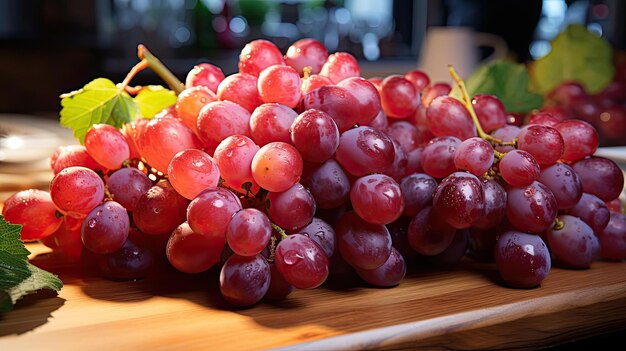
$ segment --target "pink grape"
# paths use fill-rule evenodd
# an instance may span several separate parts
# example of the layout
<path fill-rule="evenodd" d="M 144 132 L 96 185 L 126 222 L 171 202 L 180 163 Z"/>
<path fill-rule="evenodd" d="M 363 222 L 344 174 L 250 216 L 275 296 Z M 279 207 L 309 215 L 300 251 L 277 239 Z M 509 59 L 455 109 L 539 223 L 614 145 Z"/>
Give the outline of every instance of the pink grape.
<path fill-rule="evenodd" d="M 251 163 L 252 175 L 257 184 L 268 191 L 275 192 L 281 192 L 287 190 L 299 181 L 302 174 L 303 162 L 301 157 L 296 148 L 289 144 L 281 142 L 272 142 L 263 146 L 255 155 Z"/>
<path fill-rule="evenodd" d="M 187 273 L 199 273 L 207 270 L 218 262 L 226 240 L 222 237 L 216 237 L 204 235 L 193 231 L 186 221 L 177 226 L 169 238 L 166 248 L 166 253 L 168 261 L 179 271 Z"/>
<path fill-rule="evenodd" d="M 394 160 L 394 147 L 390 138 L 384 133 L 367 126 L 361 126 L 347 131 L 341 134 L 339 146 L 336 152 L 335 158 L 348 173 L 357 176 L 361 176 L 372 173 L 385 172 Z"/>
<path fill-rule="evenodd" d="M 186 77 L 185 83 L 186 89 L 195 86 L 205 86 L 211 90 L 212 92 L 216 92 L 218 86 L 221 81 L 225 79 L 225 75 L 220 67 L 207 63 L 201 63 L 194 66 L 188 73 Z"/>
<path fill-rule="evenodd" d="M 56 217 L 56 208 L 49 192 L 36 189 L 29 189 L 16 192 L 4 201 L 2 212 L 5 220 L 13 224 L 18 224 L 23 225 L 20 234 L 20 239 L 24 241 L 32 241 L 45 238 L 54 233 L 63 224 L 63 217 Z"/>
<path fill-rule="evenodd" d="M 133 212 L 133 219 L 135 224 L 143 233 L 155 235 L 161 235 L 172 232 L 178 225 L 184 222 L 186 210 L 189 203 L 187 199 L 177 193 L 169 181 L 163 180 L 152 187 L 139 198 Z"/>
<path fill-rule="evenodd" d="M 532 155 L 525 151 L 521 150 L 513 150 L 506 153 L 504 157 L 500 161 L 498 165 L 499 170 L 502 177 L 507 183 L 513 186 L 526 186 L 530 184 L 535 180 L 536 180 L 540 173 L 540 169 L 539 165 Z"/>
<path fill-rule="evenodd" d="M 220 172 L 217 164 L 211 156 L 201 150 L 193 149 L 187 149 L 179 152 L 172 158 L 168 167 L 169 181 L 177 192 L 184 197 L 191 200 L 206 188 L 216 186 L 220 178 Z"/>
<path fill-rule="evenodd" d="M 269 219 L 266 214 L 255 208 L 247 208 L 241 210 L 234 214 L 227 228 L 226 234 L 226 238 L 230 248 L 238 255 L 245 256 L 252 256 L 260 253 L 267 245 L 270 239 L 272 232 L 272 227 Z"/>
<path fill-rule="evenodd" d="M 197 134 L 198 133 L 197 126 L 198 117 L 201 109 L 208 104 L 217 100 L 215 93 L 205 86 L 193 86 L 186 89 L 178 95 L 176 104 L 175 105 L 176 116 L 189 128 Z"/>
<path fill-rule="evenodd" d="M 337 52 L 328 56 L 327 60 L 322 67 L 319 74 L 330 78 L 332 82 L 336 84 L 349 77 L 360 77 L 360 69 L 357 61 L 352 55 L 346 52 Z"/>
<path fill-rule="evenodd" d="M 504 106 L 498 97 L 492 95 L 478 94 L 472 100 L 472 104 L 478 119 L 483 130 L 488 133 L 493 131 L 506 125 L 506 111 Z"/>
<path fill-rule="evenodd" d="M 532 155 L 541 167 L 549 166 L 555 163 L 562 156 L 564 149 L 564 144 L 563 139 L 560 133 L 557 129 L 548 126 L 540 125 L 530 125 L 521 130 L 517 137 L 517 141 L 518 149 L 526 151 Z"/>
<path fill-rule="evenodd" d="M 106 254 L 115 252 L 121 248 L 128 237 L 130 222 L 126 209 L 121 205 L 114 201 L 108 201 L 96 207 L 86 216 L 81 228 L 81 235 L 82 241 L 86 248 L 97 254 Z"/>
<path fill-rule="evenodd" d="M 252 184 L 252 188 L 258 188 L 258 184 L 254 180 L 252 174 L 251 166 L 254 156 L 260 148 L 254 141 L 248 137 L 243 135 L 233 135 L 224 139 L 217 147 L 214 154 L 214 158 L 219 168 L 221 176 L 225 181 L 225 185 L 237 190 L 242 189 L 243 184 L 248 182 Z"/>
<path fill-rule="evenodd" d="M 407 175 L 408 158 L 407 154 L 404 151 L 401 146 L 397 141 L 392 139 L 392 141 L 394 148 L 394 159 L 391 165 L 387 169 L 384 173 L 389 176 L 396 181 L 400 181 L 403 177 Z"/>
<path fill-rule="evenodd" d="M 226 232 L 233 215 L 242 209 L 241 203 L 238 197 L 229 190 L 219 187 L 212 187 L 205 190 L 189 203 L 187 210 L 187 219 L 190 227 L 195 232 L 211 238 L 225 239 Z"/>
<path fill-rule="evenodd" d="M 269 192 L 266 199 L 270 201 L 267 211 L 270 218 L 274 223 L 291 232 L 303 227 L 310 223 L 315 213 L 316 207 L 315 200 L 309 191 L 300 184 L 297 183 L 288 189 L 282 192 Z"/>
<path fill-rule="evenodd" d="M 426 108 L 428 108 L 432 102 L 436 97 L 448 95 L 452 88 L 448 83 L 438 82 L 427 86 L 423 89 L 421 95 L 422 105 Z"/>
<path fill-rule="evenodd" d="M 478 137 L 474 137 L 465 140 L 457 147 L 454 156 L 454 163 L 457 169 L 461 170 L 465 170 L 477 176 L 481 176 L 487 172 L 491 167 L 494 161 L 494 150 L 490 143 Z"/>
<path fill-rule="evenodd" d="M 230 303 L 237 306 L 249 306 L 253 305 L 261 300 L 268 290 L 270 283 L 271 274 L 269 265 L 265 258 L 260 255 L 250 256 L 240 256 L 236 254 L 228 258 L 222 267 L 220 275 L 220 291 L 225 299 Z"/>
<path fill-rule="evenodd" d="M 232 74 L 224 79 L 219 85 L 217 91 L 217 96 L 220 101 L 230 101 L 235 103 L 246 109 L 248 112 L 252 113 L 254 109 L 263 103 L 263 102 L 260 98 L 257 85 L 258 85 L 258 81 L 257 76 L 244 73 L 240 73 Z"/>
<path fill-rule="evenodd" d="M 564 160 L 570 162 L 574 162 L 592 155 L 597 150 L 599 143 L 599 137 L 594 127 L 588 123 L 584 121 L 572 119 L 560 122 L 554 127 L 559 131 L 563 138 L 564 144 L 564 151 L 561 157 Z"/>
<path fill-rule="evenodd" d="M 325 112 L 313 109 L 309 109 L 296 117 L 289 129 L 291 137 L 291 141 L 298 150 L 305 161 L 322 163 L 333 156 L 339 145 L 339 131 L 337 126 L 333 119 Z"/>
<path fill-rule="evenodd" d="M 383 265 L 387 260 L 391 254 L 392 244 L 391 237 L 385 225 L 369 223 L 358 216 L 356 212 L 351 211 L 345 213 L 338 221 L 335 227 L 338 241 L 338 247 L 342 257 L 352 266 L 356 268 L 368 270 L 375 269 Z"/>
<path fill-rule="evenodd" d="M 325 281 L 329 273 L 329 262 L 327 257 L 322 250 L 313 240 L 306 236 L 301 234 L 293 234 L 280 241 L 276 248 L 275 255 L 275 266 L 288 283 L 299 289 L 312 289 L 317 287 Z"/>
<path fill-rule="evenodd" d="M 75 217 L 84 217 L 94 208 L 101 203 L 104 197 L 104 184 L 101 178 L 93 171 L 87 168 L 74 166 L 66 168 L 59 172 L 52 180 L 50 186 L 50 195 L 55 206 L 63 213 Z"/>
<path fill-rule="evenodd" d="M 430 79 L 428 75 L 424 72 L 420 70 L 415 69 L 409 71 L 405 73 L 404 78 L 410 81 L 414 85 L 416 92 L 422 92 L 430 83 Z"/>
<path fill-rule="evenodd" d="M 554 222 L 557 212 L 557 206 L 555 197 L 548 187 L 534 180 L 530 185 L 523 187 L 512 187 L 507 190 L 507 218 L 512 225 L 517 229 L 524 232 L 539 234 L 549 228 Z"/>
<path fill-rule="evenodd" d="M 457 147 L 461 144 L 461 140 L 453 136 L 445 136 L 443 137 L 437 137 L 429 141 L 422 151 L 420 158 L 420 164 L 425 173 L 435 178 L 443 178 L 456 171 L 456 167 L 454 163 L 454 157 Z"/>
<path fill-rule="evenodd" d="M 446 96 L 439 96 L 432 101 L 426 112 L 428 127 L 435 136 L 453 136 L 463 140 L 477 136 L 476 128 L 467 109 L 465 107 L 462 102 L 452 97 Z"/>
<path fill-rule="evenodd" d="M 402 76 L 398 75 L 390 75 L 382 81 L 380 91 L 382 108 L 387 116 L 391 118 L 405 118 L 415 113 L 417 107 L 420 103 L 418 96 L 418 91 L 416 91 L 414 84 Z"/>
<path fill-rule="evenodd" d="M 88 153 L 85 146 L 81 145 L 68 145 L 59 147 L 51 159 L 51 169 L 53 170 L 53 174 L 57 174 L 63 169 L 74 166 L 81 166 L 103 174 L 107 173 L 108 170 L 103 166 L 96 162 Z"/>
<path fill-rule="evenodd" d="M 284 65 L 273 65 L 262 70 L 258 79 L 257 86 L 261 100 L 266 103 L 279 103 L 291 108 L 296 107 L 300 101 L 302 94 L 300 86 L 300 77 L 297 71 L 292 67 Z"/>
<path fill-rule="evenodd" d="M 257 39 L 246 44 L 239 55 L 239 62 L 238 64 L 239 72 L 249 74 L 257 78 L 262 70 L 270 66 L 284 64 L 284 62 L 282 54 L 276 45 L 269 41 L 261 39 Z"/>
<path fill-rule="evenodd" d="M 307 67 L 311 69 L 310 73 L 315 74 L 319 73 L 322 67 L 327 60 L 329 53 L 323 44 L 315 39 L 305 38 L 306 39 L 301 39 L 295 42 L 288 48 L 284 58 L 286 64 L 292 67 L 302 76 L 304 75 L 304 68 Z"/>
<path fill-rule="evenodd" d="M 392 138 L 396 140 L 401 146 L 403 150 L 407 153 L 422 144 L 421 136 L 417 128 L 408 122 L 400 120 L 393 123 L 386 128 L 387 134 Z"/>
<path fill-rule="evenodd" d="M 88 153 L 100 164 L 109 169 L 114 170 L 119 169 L 124 161 L 128 160 L 130 156 L 130 150 L 125 138 L 121 132 L 116 128 L 107 124 L 94 124 L 87 132 L 85 139 L 85 146 Z"/>
<path fill-rule="evenodd" d="M 551 268 L 551 259 L 549 251 L 543 240 L 538 235 L 527 234 L 515 231 L 508 231 L 499 236 L 496 246 L 495 257 L 499 273 L 506 284 L 515 288 L 532 288 L 541 284 L 548 274 Z"/>
<path fill-rule="evenodd" d="M 301 90 L 302 96 L 306 95 L 306 94 L 323 86 L 333 85 L 333 82 L 327 77 L 317 74 L 313 74 L 305 78 L 303 78 L 301 82 Z"/>
<path fill-rule="evenodd" d="M 404 199 L 399 185 L 395 182 L 393 178 L 383 174 L 372 174 L 357 179 L 353 185 L 350 194 L 351 203 L 355 211 L 360 217 L 368 222 L 376 224 L 387 224 L 392 222 L 399 218 L 404 208 Z"/>
<path fill-rule="evenodd" d="M 494 130 L 491 134 L 494 138 L 498 139 L 504 142 L 512 142 L 519 133 L 520 129 L 519 127 L 512 125 L 504 125 L 506 126 Z M 515 148 L 514 146 L 510 146 L 496 145 L 494 150 L 501 152 L 508 152 L 514 150 Z"/>
<path fill-rule="evenodd" d="M 560 121 L 559 119 L 555 117 L 552 113 L 548 112 L 543 112 L 543 111 L 535 114 L 531 114 L 531 116 L 528 122 L 528 124 L 538 124 L 547 126 L 551 127 L 555 127 Z"/>
<path fill-rule="evenodd" d="M 201 109 L 197 122 L 198 132 L 199 136 L 206 146 L 211 154 L 222 140 L 231 135 L 241 135 L 250 136 L 250 113 L 238 104 L 228 101 L 217 101 L 208 104 Z"/>
<path fill-rule="evenodd" d="M 291 141 L 290 129 L 294 121 L 298 115 L 294 110 L 284 105 L 277 103 L 266 103 L 256 108 L 250 117 L 250 136 L 258 146 L 262 146 L 275 141 L 290 143 Z"/>
<path fill-rule="evenodd" d="M 107 188 L 115 201 L 119 203 L 129 211 L 134 211 L 139 200 L 139 198 L 151 188 L 152 182 L 147 175 L 135 168 L 123 168 L 116 171 L 109 176 L 107 180 Z"/>

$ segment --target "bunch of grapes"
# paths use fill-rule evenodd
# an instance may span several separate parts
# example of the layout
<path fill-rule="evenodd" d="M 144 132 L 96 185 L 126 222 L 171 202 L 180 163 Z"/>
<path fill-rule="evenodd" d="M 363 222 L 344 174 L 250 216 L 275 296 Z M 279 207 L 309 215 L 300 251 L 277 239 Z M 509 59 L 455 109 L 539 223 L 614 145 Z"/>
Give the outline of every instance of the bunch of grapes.
<path fill-rule="evenodd" d="M 330 277 L 354 275 L 375 286 L 391 287 L 402 282 L 409 264 L 421 257 L 445 266 L 456 263 L 467 253 L 478 259 L 495 261 L 504 283 L 514 287 L 536 287 L 547 276 L 553 260 L 564 267 L 587 268 L 598 258 L 621 260 L 626 258 L 626 219 L 617 200 L 623 187 L 623 173 L 612 160 L 594 156 L 599 136 L 589 123 L 573 119 L 559 121 L 545 111 L 521 127 L 507 124 L 508 115 L 498 97 L 487 95 L 453 98 L 448 83 L 431 84 L 427 73 L 417 70 L 381 78 L 363 79 L 356 58 L 345 52 L 330 54 L 319 41 L 304 39 L 293 43 L 284 56 L 273 43 L 259 39 L 245 45 L 239 59 L 239 72 L 226 77 L 219 67 L 203 63 L 191 69 L 176 104 L 151 119 L 137 119 L 120 129 L 107 125 L 93 125 L 81 145 L 61 146 L 50 159 L 54 177 L 49 192 L 38 190 L 19 191 L 5 202 L 3 213 L 8 221 L 23 224 L 22 240 L 39 240 L 54 249 L 75 250 L 94 263 L 103 276 L 113 279 L 140 279 L 147 275 L 155 258 L 162 256 L 178 271 L 197 274 L 216 266 L 221 269 L 219 285 L 224 299 L 237 306 L 249 306 L 265 299 L 283 299 L 295 289 L 316 289 Z"/>

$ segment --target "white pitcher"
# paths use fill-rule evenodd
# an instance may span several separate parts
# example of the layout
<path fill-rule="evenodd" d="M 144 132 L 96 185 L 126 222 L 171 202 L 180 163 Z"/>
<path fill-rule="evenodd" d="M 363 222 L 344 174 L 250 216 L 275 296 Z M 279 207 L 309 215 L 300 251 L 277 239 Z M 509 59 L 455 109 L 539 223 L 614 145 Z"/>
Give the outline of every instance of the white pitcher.
<path fill-rule="evenodd" d="M 506 42 L 499 36 L 493 34 L 476 32 L 470 27 L 440 27 L 434 26 L 427 29 L 425 37 L 418 62 L 418 68 L 428 74 L 432 82 L 453 82 L 448 70 L 448 65 L 453 65 L 456 71 L 464 80 L 481 64 L 493 60 L 506 58 L 508 48 Z M 481 61 L 479 47 L 491 47 L 494 51 L 490 56 Z"/>

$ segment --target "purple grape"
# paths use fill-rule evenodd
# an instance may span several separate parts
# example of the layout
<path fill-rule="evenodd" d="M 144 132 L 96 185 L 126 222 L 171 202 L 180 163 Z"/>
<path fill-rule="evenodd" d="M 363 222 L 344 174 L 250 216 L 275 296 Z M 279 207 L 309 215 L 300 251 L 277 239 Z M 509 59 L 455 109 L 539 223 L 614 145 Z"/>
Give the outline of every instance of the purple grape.
<path fill-rule="evenodd" d="M 329 261 L 323 250 L 310 238 L 301 234 L 293 234 L 284 239 L 277 245 L 275 253 L 275 263 L 278 270 L 285 280 L 295 287 L 301 289 L 312 289 L 317 287 L 323 283 L 328 276 L 329 270 Z"/>
<path fill-rule="evenodd" d="M 400 181 L 400 186 L 405 205 L 403 214 L 407 216 L 414 216 L 426 206 L 431 205 L 434 193 L 437 187 L 437 183 L 435 179 L 428 175 L 423 173 L 417 173 L 406 176 Z"/>
<path fill-rule="evenodd" d="M 575 206 L 569 209 L 568 213 L 579 218 L 587 223 L 594 231 L 597 235 L 601 233 L 608 223 L 610 219 L 610 212 L 605 202 L 598 198 L 597 196 L 583 192 L 581 197 Z"/>
<path fill-rule="evenodd" d="M 576 217 L 568 215 L 561 215 L 557 217 L 563 225 L 561 229 L 551 228 L 546 231 L 547 242 L 556 264 L 566 267 L 575 268 L 589 268 L 596 257 L 596 250 L 599 244 L 597 238 L 594 234 L 592 229 L 583 221 Z"/>
<path fill-rule="evenodd" d="M 507 190 L 507 218 L 512 225 L 518 230 L 531 233 L 541 233 L 550 227 L 554 222 L 557 212 L 557 206 L 555 197 L 547 187 L 536 181 L 525 187 L 512 187 Z"/>
<path fill-rule="evenodd" d="M 541 238 L 537 235 L 523 233 L 515 231 L 508 231 L 500 235 L 496 244 L 495 254 L 496 264 L 502 278 L 507 285 L 517 288 L 532 288 L 538 286 L 545 279 L 549 272 L 551 267 L 551 259 L 549 250 Z"/>
<path fill-rule="evenodd" d="M 606 227 L 598 235 L 601 248 L 601 256 L 606 259 L 613 260 L 622 260 L 626 259 L 626 215 L 620 213 L 612 212 L 610 214 L 610 219 Z"/>
<path fill-rule="evenodd" d="M 387 224 L 392 222 L 399 218 L 404 208 L 404 199 L 401 192 L 400 186 L 395 182 L 393 178 L 383 174 L 373 174 L 356 179 L 353 185 L 350 194 L 351 203 L 356 213 L 363 219 L 371 223 L 378 224 Z"/>
<path fill-rule="evenodd" d="M 234 254 L 228 258 L 222 267 L 220 275 L 220 290 L 224 298 L 230 303 L 237 306 L 250 306 L 260 301 L 268 290 L 270 283 L 270 267 L 265 258 L 260 255 L 250 256 L 241 256 Z"/>
<path fill-rule="evenodd" d="M 332 226 L 323 220 L 319 218 L 314 217 L 311 222 L 306 226 L 298 230 L 298 232 L 307 236 L 311 239 L 322 248 L 327 257 L 332 257 L 335 250 L 336 242 L 336 236 L 335 231 Z"/>
<path fill-rule="evenodd" d="M 483 216 L 485 203 L 484 198 L 484 192 L 481 181 L 477 177 L 472 174 L 464 172 L 455 172 L 444 179 L 439 185 L 434 193 L 433 202 L 433 208 L 441 218 L 445 220 L 448 225 L 457 229 L 469 228 L 475 221 Z"/>
<path fill-rule="evenodd" d="M 579 200 L 582 195 L 582 184 L 576 172 L 568 165 L 561 163 L 556 163 L 542 170 L 538 176 L 537 180 L 549 188 L 555 197 L 558 209 L 567 209 L 573 207 Z"/>
<path fill-rule="evenodd" d="M 408 228 L 407 235 L 410 246 L 419 254 L 431 256 L 443 252 L 453 241 L 456 230 L 448 225 L 445 221 L 438 216 L 431 206 L 427 206 L 412 218 Z"/>
<path fill-rule="evenodd" d="M 371 270 L 356 269 L 357 274 L 365 281 L 373 285 L 381 287 L 389 287 L 398 285 L 405 276 L 407 267 L 404 259 L 400 253 L 396 249 L 392 247 L 389 257 L 382 266 Z"/>
<path fill-rule="evenodd" d="M 474 227 L 481 229 L 487 229 L 495 227 L 502 222 L 506 214 L 507 194 L 503 187 L 493 179 L 482 183 L 484 194 L 484 199 L 485 203 L 483 216 L 476 220 L 473 224 Z"/>
<path fill-rule="evenodd" d="M 616 163 L 609 159 L 601 157 L 589 157 L 576 162 L 573 166 L 573 168 L 580 178 L 583 186 L 583 192 L 595 195 L 605 202 L 613 200 L 619 196 L 624 186 L 624 176 L 622 171 Z"/>
<path fill-rule="evenodd" d="M 343 258 L 351 265 L 356 268 L 369 270 L 377 268 L 383 265 L 387 260 L 391 252 L 392 244 L 391 237 L 386 227 L 380 224 L 372 224 L 359 217 L 353 210 L 344 214 L 338 221 L 335 228 L 337 236 L 339 250 Z"/>

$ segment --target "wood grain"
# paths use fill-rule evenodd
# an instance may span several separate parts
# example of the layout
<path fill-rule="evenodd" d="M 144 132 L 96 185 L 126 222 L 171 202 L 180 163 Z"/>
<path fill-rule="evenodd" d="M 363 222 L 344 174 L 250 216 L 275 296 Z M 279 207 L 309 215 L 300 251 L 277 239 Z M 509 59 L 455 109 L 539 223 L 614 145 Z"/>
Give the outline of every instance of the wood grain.
<path fill-rule="evenodd" d="M 590 270 L 565 270 L 554 268 L 539 289 L 510 289 L 497 284 L 494 266 L 466 260 L 453 270 L 441 271 L 417 267 L 398 287 L 387 289 L 371 288 L 359 283 L 354 287 L 324 287 L 307 291 L 295 291 L 285 302 L 263 302 L 249 309 L 233 310 L 227 306 L 217 291 L 218 272 L 214 270 L 198 275 L 185 275 L 167 269 L 142 281 L 134 282 L 112 282 L 86 275 L 76 264 L 56 255 L 40 254 L 33 260 L 37 265 L 59 274 L 66 284 L 59 296 L 31 296 L 19 302 L 13 311 L 0 316 L 0 350 L 62 350 L 109 349 L 132 350 L 143 349 L 166 350 L 253 350 L 277 348 L 286 350 L 389 349 L 413 349 L 417 347 L 454 349 L 533 348 L 626 328 L 626 263 L 596 262 Z M 29 249 L 36 252 L 44 252 L 42 246 L 30 244 Z"/>

